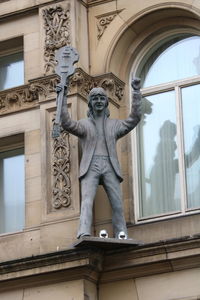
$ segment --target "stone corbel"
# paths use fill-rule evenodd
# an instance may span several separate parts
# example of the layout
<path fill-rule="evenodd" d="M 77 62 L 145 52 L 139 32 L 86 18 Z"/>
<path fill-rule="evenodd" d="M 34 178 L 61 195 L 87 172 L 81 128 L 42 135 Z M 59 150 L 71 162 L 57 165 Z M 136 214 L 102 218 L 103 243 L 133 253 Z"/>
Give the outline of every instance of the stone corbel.
<path fill-rule="evenodd" d="M 124 93 L 124 88 L 125 84 L 112 73 L 108 73 L 98 76 L 93 76 L 95 77 L 90 76 L 81 69 L 77 68 L 75 73 L 71 79 L 70 81 L 69 94 L 79 93 L 83 98 L 87 98 L 88 94 L 93 87 L 95 87 L 99 86 L 104 88 L 108 94 L 109 100 L 118 106 L 120 101 L 121 101 Z"/>
<path fill-rule="evenodd" d="M 98 33 L 97 35 L 97 39 L 100 40 L 103 35 L 105 31 L 109 25 L 122 10 L 115 10 L 117 11 L 107 13 L 96 17 L 97 19 L 97 29 Z"/>
<path fill-rule="evenodd" d="M 108 73 L 95 77 L 95 82 L 97 82 L 97 85 L 100 86 L 106 90 L 109 100 L 114 104 L 118 106 L 123 97 L 124 93 L 124 89 L 125 85 L 123 81 L 122 81 L 118 78 L 112 73 Z"/>

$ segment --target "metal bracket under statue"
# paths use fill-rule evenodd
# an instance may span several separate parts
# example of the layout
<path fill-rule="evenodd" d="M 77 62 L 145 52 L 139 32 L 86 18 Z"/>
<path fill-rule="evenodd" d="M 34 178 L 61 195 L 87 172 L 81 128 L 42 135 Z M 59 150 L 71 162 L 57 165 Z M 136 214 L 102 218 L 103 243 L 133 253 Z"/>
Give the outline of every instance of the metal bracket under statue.
<path fill-rule="evenodd" d="M 61 114 L 62 104 L 64 96 L 65 90 L 67 91 L 69 83 L 69 77 L 70 77 L 74 74 L 75 70 L 74 66 L 73 66 L 79 59 L 79 55 L 76 49 L 70 46 L 64 46 L 57 51 L 55 56 L 57 63 L 56 67 L 55 68 L 55 73 L 60 76 L 60 81 L 61 91 L 57 94 L 57 98 L 56 102 L 57 104 L 56 117 L 53 125 L 52 138 L 56 138 L 60 136 L 61 126 Z"/>

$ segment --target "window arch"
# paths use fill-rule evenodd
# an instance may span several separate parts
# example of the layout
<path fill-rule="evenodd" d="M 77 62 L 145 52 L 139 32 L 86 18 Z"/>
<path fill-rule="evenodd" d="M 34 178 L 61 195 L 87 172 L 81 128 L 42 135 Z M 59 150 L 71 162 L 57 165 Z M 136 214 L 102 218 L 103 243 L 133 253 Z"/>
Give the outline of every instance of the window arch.
<path fill-rule="evenodd" d="M 187 78 L 198 75 L 200 75 L 200 36 L 189 36 L 185 34 L 180 36 L 176 36 L 167 41 L 162 43 L 153 53 L 148 59 L 143 66 L 142 71 L 140 75 L 142 78 L 142 86 L 146 87 L 169 82 L 172 81 Z"/>
<path fill-rule="evenodd" d="M 137 134 L 137 156 L 139 177 L 137 176 L 138 205 L 136 205 L 137 216 L 137 220 L 142 220 L 148 218 L 157 218 L 162 216 L 178 214 L 179 215 L 194 212 L 200 209 L 200 93 L 200 36 L 185 33 L 181 34 L 172 35 L 158 42 L 153 49 L 148 52 L 140 64 L 137 73 L 142 78 L 143 108 L 145 114 L 138 127 Z"/>

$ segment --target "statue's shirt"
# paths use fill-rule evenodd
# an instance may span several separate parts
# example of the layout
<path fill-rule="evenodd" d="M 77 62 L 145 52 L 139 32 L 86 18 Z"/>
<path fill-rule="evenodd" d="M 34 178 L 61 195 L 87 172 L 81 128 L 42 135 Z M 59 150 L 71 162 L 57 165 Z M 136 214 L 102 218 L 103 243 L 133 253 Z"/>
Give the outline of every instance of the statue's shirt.
<path fill-rule="evenodd" d="M 109 156 L 106 143 L 105 134 L 103 125 L 103 121 L 102 117 L 99 121 L 95 120 L 96 127 L 97 133 L 97 141 L 94 153 L 94 155 L 107 156 Z"/>

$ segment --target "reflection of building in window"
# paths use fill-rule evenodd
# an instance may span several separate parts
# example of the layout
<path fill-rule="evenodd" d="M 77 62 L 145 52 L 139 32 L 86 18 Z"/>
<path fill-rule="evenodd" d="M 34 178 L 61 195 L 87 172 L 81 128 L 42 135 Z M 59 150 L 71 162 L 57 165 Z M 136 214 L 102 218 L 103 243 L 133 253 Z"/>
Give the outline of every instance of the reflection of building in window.
<path fill-rule="evenodd" d="M 21 37 L 16 39 L 10 40 L 3 43 L 1 43 L 0 56 L 0 90 L 2 90 L 14 87 L 20 85 L 24 84 L 24 67 L 23 50 Z"/>
<path fill-rule="evenodd" d="M 176 125 L 167 119 L 161 127 L 159 132 L 160 136 L 159 142 L 157 146 L 156 155 L 154 159 L 154 164 L 151 169 L 149 177 L 147 180 L 150 185 L 150 195 L 147 200 L 148 204 L 148 209 L 147 213 L 153 215 L 178 210 L 180 205 L 179 199 L 175 198 L 175 193 L 176 175 L 178 172 L 178 161 L 175 157 L 175 152 L 177 148 L 176 143 L 174 139 L 176 135 Z"/>
<path fill-rule="evenodd" d="M 22 140 L 22 135 L 18 135 L 18 136 L 6 138 L 1 139 L 0 156 L 0 233 L 14 232 L 24 229 L 24 222 L 25 214 L 24 210 L 25 202 L 25 196 L 24 191 L 25 187 L 24 182 L 24 152 Z M 2 147 L 3 144 L 6 147 Z M 11 143 L 13 140 L 13 144 Z"/>
<path fill-rule="evenodd" d="M 142 71 L 140 75 L 143 81 L 143 94 L 145 98 L 144 102 L 151 103 L 151 109 L 148 111 L 144 105 L 144 120 L 140 124 L 138 132 L 139 133 L 140 171 L 140 182 L 137 182 L 141 188 L 140 193 L 139 218 L 158 217 L 164 214 L 183 213 L 188 213 L 193 209 L 200 209 L 200 150 L 199 126 L 200 102 L 197 97 L 200 93 L 200 81 L 198 77 L 197 68 L 195 62 L 199 56 L 200 37 L 196 36 L 189 36 L 187 35 L 179 37 L 175 36 L 159 45 L 151 56 L 146 55 L 147 60 L 142 62 Z"/>
<path fill-rule="evenodd" d="M 197 74 L 200 74 L 200 45 L 199 47 L 199 51 L 198 56 L 193 59 L 193 62 L 196 68 L 197 72 Z"/>
<path fill-rule="evenodd" d="M 200 193 L 199 195 L 200 189 L 200 126 L 197 126 L 194 130 L 194 134 L 192 138 L 192 143 L 190 152 L 185 155 L 186 173 L 187 185 L 188 203 L 188 207 L 191 208 L 199 207 L 199 201 Z"/>

